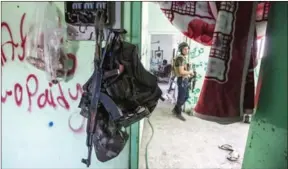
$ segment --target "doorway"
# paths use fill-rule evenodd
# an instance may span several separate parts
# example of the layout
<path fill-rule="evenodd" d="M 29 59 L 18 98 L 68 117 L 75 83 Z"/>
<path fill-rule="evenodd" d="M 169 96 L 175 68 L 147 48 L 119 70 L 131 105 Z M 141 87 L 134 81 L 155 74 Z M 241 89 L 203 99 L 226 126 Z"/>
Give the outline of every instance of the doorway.
<path fill-rule="evenodd" d="M 241 168 L 243 158 L 248 134 L 249 124 L 241 122 L 225 125 L 203 120 L 199 118 L 185 114 L 186 122 L 178 121 L 172 114 L 172 110 L 176 99 L 174 96 L 174 100 L 160 102 L 150 118 L 152 128 L 147 120 L 144 121 L 143 129 L 139 154 L 139 168 L 146 168 L 147 163 L 150 168 L 237 168 Z M 205 77 L 207 67 L 210 48 L 194 41 L 186 39 L 179 31 L 174 29 L 173 25 L 167 20 L 157 4 L 150 2 L 141 2 L 148 6 L 149 13 L 147 31 L 150 36 L 149 41 L 148 55 L 149 61 L 149 71 L 157 76 L 159 69 L 165 59 L 169 65 L 169 61 L 177 52 L 177 46 L 181 41 L 185 41 L 190 45 L 189 60 L 197 68 L 197 83 L 194 91 L 189 93 L 190 97 L 185 104 L 184 108 L 186 112 L 192 111 L 198 100 Z M 218 147 L 224 145 L 230 145 L 235 151 L 235 155 L 238 159 L 234 161 L 227 159 L 229 152 Z M 257 82 L 259 69 L 263 52 L 260 47 L 264 45 L 263 40 L 259 40 L 258 49 L 260 48 L 258 60 L 258 65 L 255 70 L 255 82 Z M 169 78 L 167 80 L 159 81 L 159 85 L 165 94 L 168 88 Z M 153 27 L 155 20 L 153 16 L 157 16 L 157 20 L 159 27 Z M 173 39 L 174 34 L 180 40 Z M 168 47 L 168 43 L 173 48 L 171 52 L 171 47 Z M 160 44 L 162 40 L 166 45 Z M 168 57 L 166 53 L 172 53 Z M 145 156 L 149 158 L 145 162 Z M 153 133 L 152 142 L 150 139 Z M 162 32 L 159 30 L 161 26 Z M 156 34 L 154 30 L 158 30 Z M 148 142 L 150 146 L 147 148 Z"/>

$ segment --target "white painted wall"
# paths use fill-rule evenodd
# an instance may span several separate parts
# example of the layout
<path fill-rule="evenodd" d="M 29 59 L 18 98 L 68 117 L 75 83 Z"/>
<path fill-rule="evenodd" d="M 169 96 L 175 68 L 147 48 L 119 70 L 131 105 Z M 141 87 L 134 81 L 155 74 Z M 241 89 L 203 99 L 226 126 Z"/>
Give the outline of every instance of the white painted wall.
<path fill-rule="evenodd" d="M 160 9 L 160 7 L 156 4 L 152 2 L 142 2 L 148 4 L 148 19 L 149 17 L 148 29 L 150 34 L 153 33 L 158 33 L 160 32 L 166 34 L 172 34 L 179 33 L 179 32 L 169 21 L 164 14 Z"/>
<path fill-rule="evenodd" d="M 151 38 L 151 45 L 151 50 L 153 51 L 153 55 L 155 58 L 155 50 L 158 50 L 159 47 L 161 51 L 162 49 L 163 51 L 163 61 L 165 58 L 168 62 L 169 64 L 170 60 L 170 56 L 172 55 L 173 49 L 173 35 L 169 34 L 163 34 L 159 35 L 152 35 Z M 156 42 L 159 41 L 159 43 L 153 43 L 154 42 Z"/>
<path fill-rule="evenodd" d="M 166 60 L 170 63 L 173 55 L 173 35 L 169 34 L 162 34 L 158 35 L 154 34 L 156 35 L 151 35 L 151 55 L 150 70 L 154 70 L 156 71 L 158 70 L 158 66 L 162 64 L 163 60 L 167 59 Z M 163 58 L 160 58 L 155 55 L 155 51 L 158 51 L 159 49 L 163 51 Z M 160 43 L 155 43 L 155 42 L 159 42 Z"/>
<path fill-rule="evenodd" d="M 83 85 L 92 73 L 93 68 L 94 42 L 83 42 L 75 43 L 74 49 L 79 48 L 75 54 L 77 62 L 76 71 L 73 79 L 66 83 L 63 82 L 58 85 L 54 85 L 50 87 L 44 73 L 31 66 L 24 60 L 20 61 L 23 51 L 21 44 L 24 48 L 26 43 L 24 39 L 29 27 L 29 22 L 34 19 L 33 10 L 37 7 L 35 2 L 2 2 L 2 20 L 1 25 L 3 54 L 1 50 L 2 90 L 1 96 L 2 110 L 2 168 L 86 168 L 80 159 L 87 156 L 85 124 L 82 117 L 78 114 L 80 110 L 77 108 L 80 98 L 80 92 L 77 92 L 77 86 Z M 93 149 L 91 168 L 96 168 L 100 169 L 109 168 L 113 169 L 118 168 L 128 168 L 129 156 L 129 141 L 119 156 L 112 160 L 105 163 L 98 162 Z M 44 106 L 44 100 L 45 90 L 54 99 L 55 107 L 47 103 Z M 64 2 L 55 2 L 63 13 L 64 7 Z M 23 31 L 21 28 L 21 17 L 23 17 Z M 13 47 L 8 41 L 14 41 Z M 12 95 L 4 99 L 7 93 Z M 6 63 L 2 62 L 5 55 Z M 21 33 L 24 34 L 21 40 Z M 53 123 L 53 127 L 48 125 Z M 78 132 L 74 130 L 80 128 Z"/>
<path fill-rule="evenodd" d="M 147 44 L 149 53 L 147 58 L 151 59 L 152 55 L 152 50 L 154 50 L 158 48 L 159 45 L 161 49 L 163 49 L 165 59 L 167 59 L 169 64 L 171 61 L 173 48 L 177 48 L 178 43 L 184 40 L 184 37 L 181 32 L 176 29 L 170 22 L 161 10 L 159 6 L 155 3 L 151 2 L 143 2 L 143 4 L 148 4 L 148 15 L 149 19 L 148 26 L 148 37 L 150 37 L 150 41 L 146 43 L 151 43 Z M 152 41 L 153 42 L 157 41 L 160 40 L 160 44 L 151 44 Z M 153 68 L 151 66 L 149 70 L 154 69 L 155 65 Z"/>

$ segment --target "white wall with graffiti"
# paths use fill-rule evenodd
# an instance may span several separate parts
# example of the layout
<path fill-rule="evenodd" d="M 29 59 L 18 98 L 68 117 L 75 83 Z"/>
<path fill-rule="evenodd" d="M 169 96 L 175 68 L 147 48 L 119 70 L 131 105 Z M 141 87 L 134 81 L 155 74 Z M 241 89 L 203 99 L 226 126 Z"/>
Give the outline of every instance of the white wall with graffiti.
<path fill-rule="evenodd" d="M 192 40 L 190 40 L 189 42 L 190 47 L 189 56 L 188 60 L 190 64 L 191 64 L 194 66 L 197 73 L 195 87 L 193 92 L 191 91 L 190 91 L 188 100 L 187 101 L 185 104 L 185 111 L 188 112 L 192 110 L 196 104 L 198 100 L 203 83 L 206 72 L 208 62 L 208 58 L 210 50 L 210 47 L 206 46 L 203 45 Z"/>
<path fill-rule="evenodd" d="M 189 112 L 193 111 L 194 106 L 195 107 L 200 95 L 201 90 L 204 80 L 206 73 L 207 66 L 208 62 L 208 58 L 210 50 L 210 46 L 205 46 L 192 40 L 189 40 L 190 46 L 189 59 L 188 59 L 190 63 L 194 65 L 197 73 L 197 75 L 196 79 L 197 79 L 194 91 L 190 91 L 189 96 L 189 98 L 185 104 L 185 112 Z M 264 50 L 263 48 L 265 41 L 265 37 L 257 41 L 258 49 L 257 57 L 258 63 L 254 70 L 255 86 L 257 86 L 259 71 Z"/>
<path fill-rule="evenodd" d="M 85 165 L 81 163 L 81 159 L 87 155 L 85 125 L 85 121 L 79 114 L 78 104 L 82 93 L 81 86 L 88 78 L 91 74 L 93 69 L 93 65 L 94 43 L 89 41 L 83 42 L 73 42 L 69 43 L 71 51 L 70 58 L 73 65 L 70 71 L 73 72 L 73 78 L 67 82 L 62 82 L 56 85 L 50 83 L 46 80 L 45 73 L 28 64 L 25 58 L 25 53 L 26 37 L 30 21 L 34 18 L 33 13 L 33 9 L 37 8 L 34 2 L 2 2 L 2 17 L 1 28 L 2 32 L 1 53 L 2 89 L 1 97 L 2 111 L 2 168 L 85 168 Z M 98 162 L 93 149 L 91 168 L 128 168 L 129 154 L 129 143 L 127 143 L 125 148 L 118 157 L 105 163 Z M 64 2 L 55 2 L 59 9 L 63 12 L 64 6 Z"/>

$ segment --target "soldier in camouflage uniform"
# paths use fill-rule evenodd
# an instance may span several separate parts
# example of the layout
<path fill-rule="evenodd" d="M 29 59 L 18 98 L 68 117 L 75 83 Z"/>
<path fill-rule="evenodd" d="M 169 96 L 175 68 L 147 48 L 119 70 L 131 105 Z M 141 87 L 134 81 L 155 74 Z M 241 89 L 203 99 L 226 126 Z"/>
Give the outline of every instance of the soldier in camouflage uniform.
<path fill-rule="evenodd" d="M 189 84 L 188 79 L 194 75 L 193 71 L 188 71 L 187 64 L 187 59 L 186 61 L 189 51 L 189 45 L 185 42 L 179 43 L 178 50 L 181 53 L 175 59 L 173 63 L 173 66 L 174 72 L 177 77 L 178 94 L 177 98 L 177 102 L 173 110 L 174 115 L 181 120 L 183 121 L 187 120 L 182 116 L 182 107 L 188 98 L 189 97 L 189 93 L 188 88 Z"/>

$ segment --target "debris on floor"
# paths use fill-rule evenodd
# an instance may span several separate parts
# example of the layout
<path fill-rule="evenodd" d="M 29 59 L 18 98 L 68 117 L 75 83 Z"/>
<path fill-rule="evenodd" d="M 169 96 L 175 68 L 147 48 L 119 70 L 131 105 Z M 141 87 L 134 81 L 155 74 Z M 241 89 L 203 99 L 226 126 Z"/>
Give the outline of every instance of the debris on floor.
<path fill-rule="evenodd" d="M 227 144 L 222 144 L 224 145 L 219 146 L 218 145 L 219 149 L 225 150 L 230 152 L 229 153 L 227 157 L 228 160 L 231 161 L 237 161 L 240 157 L 240 156 L 239 152 L 234 149 L 231 145 Z"/>
<path fill-rule="evenodd" d="M 183 113 L 186 119 L 184 123 L 173 116 L 171 111 L 174 105 L 166 102 L 160 102 L 152 115 L 151 115 L 150 120 L 153 125 L 154 131 L 155 131 L 154 136 L 149 146 L 149 168 L 153 169 L 158 168 L 164 169 L 179 168 L 214 168 L 225 169 L 227 168 L 240 169 L 242 165 L 242 157 L 244 154 L 249 126 L 242 122 L 225 125 L 221 125 L 217 123 L 203 120 L 193 116 L 189 116 Z M 140 150 L 139 153 L 139 169 L 146 169 L 145 158 L 145 148 L 151 136 L 152 132 L 147 120 L 144 120 L 144 126 Z M 236 152 L 239 152 L 239 159 L 232 162 L 226 159 L 231 151 L 221 150 L 217 147 L 228 143 L 233 146 L 232 149 L 238 148 L 230 155 L 232 160 L 238 157 Z"/>

